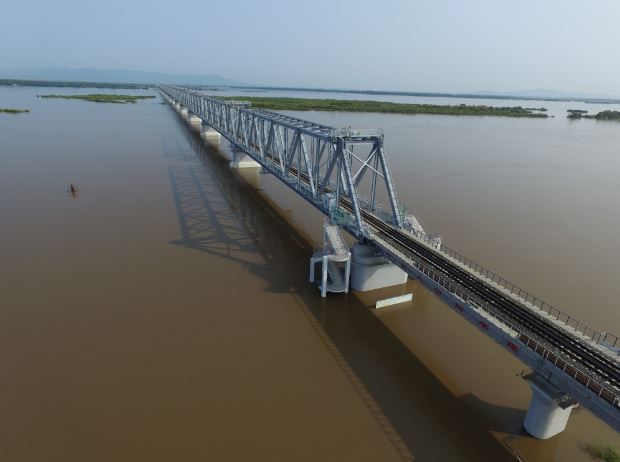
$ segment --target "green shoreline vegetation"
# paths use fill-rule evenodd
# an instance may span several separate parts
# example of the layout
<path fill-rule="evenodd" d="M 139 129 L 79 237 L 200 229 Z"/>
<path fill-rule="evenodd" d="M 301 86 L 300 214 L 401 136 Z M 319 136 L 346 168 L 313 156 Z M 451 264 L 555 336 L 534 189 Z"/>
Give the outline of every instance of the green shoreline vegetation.
<path fill-rule="evenodd" d="M 27 86 L 50 87 L 79 88 L 116 89 L 152 89 L 157 86 L 153 84 L 134 84 L 116 83 L 94 82 L 57 81 L 39 80 L 4 79 L 0 79 L 0 86 Z"/>
<path fill-rule="evenodd" d="M 598 444 L 593 443 L 585 444 L 585 449 L 594 459 L 599 460 L 606 462 L 620 462 L 620 454 L 614 447 Z"/>
<path fill-rule="evenodd" d="M 30 110 L 26 109 L 18 109 L 4 108 L 0 108 L 0 113 L 17 114 L 30 112 Z"/>
<path fill-rule="evenodd" d="M 473 116 L 492 116 L 515 117 L 544 118 L 548 117 L 543 108 L 538 109 L 518 107 L 497 107 L 482 105 L 445 105 L 423 104 L 411 104 L 376 101 L 348 100 L 320 99 L 290 98 L 268 97 L 254 97 L 238 96 L 223 98 L 229 100 L 241 100 L 250 102 L 253 108 L 277 110 L 322 111 L 367 112 L 405 114 L 427 114 Z"/>
<path fill-rule="evenodd" d="M 600 112 L 595 115 L 590 115 L 587 110 L 582 110 L 570 109 L 566 111 L 568 112 L 567 118 L 572 119 L 580 119 L 582 118 L 600 120 L 607 120 L 620 121 L 620 111 L 605 110 Z"/>
<path fill-rule="evenodd" d="M 592 118 L 598 120 L 613 120 L 620 121 L 620 111 L 605 110 L 596 114 L 595 116 L 589 115 L 584 117 L 588 118 Z"/>
<path fill-rule="evenodd" d="M 144 99 L 151 99 L 156 97 L 149 95 L 143 96 L 108 94 L 96 94 L 74 95 L 62 95 L 52 94 L 50 95 L 38 95 L 38 97 L 43 98 L 73 99 L 101 103 L 114 103 L 118 104 L 135 103 L 139 100 Z"/>

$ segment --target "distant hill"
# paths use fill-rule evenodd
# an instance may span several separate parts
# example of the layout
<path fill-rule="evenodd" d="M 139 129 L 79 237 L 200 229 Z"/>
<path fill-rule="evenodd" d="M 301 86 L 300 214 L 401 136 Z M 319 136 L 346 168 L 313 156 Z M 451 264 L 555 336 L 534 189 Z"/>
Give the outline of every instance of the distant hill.
<path fill-rule="evenodd" d="M 163 73 L 159 72 L 136 71 L 121 69 L 105 69 L 83 68 L 78 69 L 68 68 L 40 68 L 42 69 L 12 70 L 0 70 L 0 78 L 7 79 L 34 80 L 65 81 L 88 82 L 122 83 L 143 84 L 168 83 L 187 85 L 239 86 L 243 83 L 222 77 L 208 74 L 200 75 Z"/>

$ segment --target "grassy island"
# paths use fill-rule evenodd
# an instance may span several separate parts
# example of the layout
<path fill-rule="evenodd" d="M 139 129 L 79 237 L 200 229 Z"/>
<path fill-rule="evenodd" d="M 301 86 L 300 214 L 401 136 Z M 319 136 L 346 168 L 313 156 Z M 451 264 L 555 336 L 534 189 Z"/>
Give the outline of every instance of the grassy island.
<path fill-rule="evenodd" d="M 0 108 L 0 113 L 17 114 L 22 113 L 26 113 L 31 112 L 27 109 L 16 109 L 4 108 Z"/>
<path fill-rule="evenodd" d="M 586 451 L 596 460 L 607 462 L 620 462 L 620 454 L 614 447 L 598 444 L 594 444 L 590 443 L 585 446 Z"/>
<path fill-rule="evenodd" d="M 139 100 L 144 99 L 151 99 L 156 97 L 148 95 L 144 96 L 127 95 L 107 94 L 96 94 L 74 95 L 57 95 L 53 94 L 51 95 L 38 95 L 39 97 L 44 98 L 73 99 L 101 103 L 116 103 L 118 104 L 135 103 Z"/>
<path fill-rule="evenodd" d="M 315 111 L 371 112 L 405 114 L 427 114 L 450 115 L 518 117 L 548 118 L 547 114 L 539 112 L 543 109 L 524 108 L 520 106 L 512 107 L 497 107 L 482 105 L 445 105 L 423 104 L 411 104 L 376 101 L 321 99 L 266 97 L 253 97 L 239 96 L 225 98 L 252 102 L 252 107 L 258 109 Z"/>
<path fill-rule="evenodd" d="M 585 115 L 589 112 L 586 110 L 568 109 L 567 112 L 569 113 L 566 118 L 575 119 L 580 119 L 585 116 L 588 117 Z"/>
<path fill-rule="evenodd" d="M 595 115 L 589 115 L 587 110 L 578 110 L 570 109 L 566 111 L 569 113 L 567 117 L 571 119 L 580 119 L 582 118 L 600 120 L 609 120 L 620 121 L 620 111 L 607 110 L 600 112 Z"/>
<path fill-rule="evenodd" d="M 620 121 L 620 111 L 605 110 L 605 111 L 600 112 L 593 116 L 584 116 L 587 118 L 592 118 L 598 120 L 611 120 Z"/>

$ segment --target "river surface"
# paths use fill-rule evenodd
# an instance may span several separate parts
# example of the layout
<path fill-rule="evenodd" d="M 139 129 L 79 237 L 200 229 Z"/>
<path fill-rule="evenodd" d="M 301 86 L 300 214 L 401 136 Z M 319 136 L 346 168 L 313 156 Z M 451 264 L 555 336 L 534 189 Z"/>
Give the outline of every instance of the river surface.
<path fill-rule="evenodd" d="M 269 175 L 232 173 L 224 159 L 230 155 L 224 141 L 220 150 L 202 143 L 170 107 L 152 99 L 128 106 L 37 98 L 35 94 L 96 92 L 90 89 L 0 87 L 0 107 L 26 107 L 33 112 L 17 115 L 0 114 L 0 319 L 0 355 L 5 368 L 0 385 L 4 397 L 0 452 L 4 460 L 335 460 L 449 460 L 511 460 L 510 451 L 529 461 L 589 461 L 580 445 L 592 441 L 620 444 L 619 435 L 582 408 L 574 413 L 565 432 L 545 442 L 524 435 L 521 425 L 531 392 L 519 374 L 526 367 L 459 317 L 415 281 L 403 287 L 322 299 L 307 281 L 307 258 L 320 242 L 322 217 Z M 553 118 L 543 119 L 297 112 L 290 114 L 335 126 L 384 128 L 387 151 L 400 198 L 431 232 L 443 234 L 444 243 L 600 330 L 620 332 L 617 236 L 620 230 L 620 123 L 565 119 L 565 110 L 585 107 L 594 113 L 615 106 L 518 100 L 514 105 L 548 108 Z M 308 96 L 458 104 L 479 103 L 473 100 L 303 93 Z M 379 298 L 413 291 L 414 303 L 374 312 L 368 308 Z M 69 182 L 79 185 L 77 198 L 64 192 Z M 480 104 L 513 105 L 511 101 L 484 100 Z M 298 94 L 268 92 L 269 96 Z"/>

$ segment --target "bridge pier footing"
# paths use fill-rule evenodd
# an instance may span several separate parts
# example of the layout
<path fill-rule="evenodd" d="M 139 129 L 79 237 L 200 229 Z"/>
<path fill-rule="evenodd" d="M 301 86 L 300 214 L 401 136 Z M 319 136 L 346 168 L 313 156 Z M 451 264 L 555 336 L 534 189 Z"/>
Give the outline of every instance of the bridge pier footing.
<path fill-rule="evenodd" d="M 201 129 L 201 135 L 200 133 L 201 138 L 208 142 L 212 144 L 220 144 L 221 134 L 211 127 L 205 124 L 202 124 Z"/>
<path fill-rule="evenodd" d="M 572 410 L 576 405 L 576 401 L 570 397 L 567 393 L 561 390 L 539 374 L 533 373 L 525 377 L 532 390 L 532 397 L 530 403 L 524 422 L 524 428 L 531 435 L 539 439 L 548 439 L 564 431 Z"/>
<path fill-rule="evenodd" d="M 256 189 L 261 189 L 261 168 L 243 168 L 241 169 L 235 169 L 234 174 L 239 177 L 243 179 L 246 183 L 250 185 Z"/>
<path fill-rule="evenodd" d="M 192 113 L 188 113 L 187 120 L 187 122 L 191 129 L 195 131 L 200 132 L 202 128 L 202 125 L 203 121 L 199 117 Z"/>
<path fill-rule="evenodd" d="M 232 146 L 232 159 L 230 167 L 235 169 L 252 168 L 260 168 L 260 164 L 255 161 L 242 150 L 233 145 Z"/>
<path fill-rule="evenodd" d="M 368 291 L 391 286 L 403 284 L 407 281 L 408 277 L 407 273 L 378 253 L 376 247 L 372 245 L 358 243 L 351 248 L 352 257 L 351 270 L 351 288 L 358 291 Z"/>

